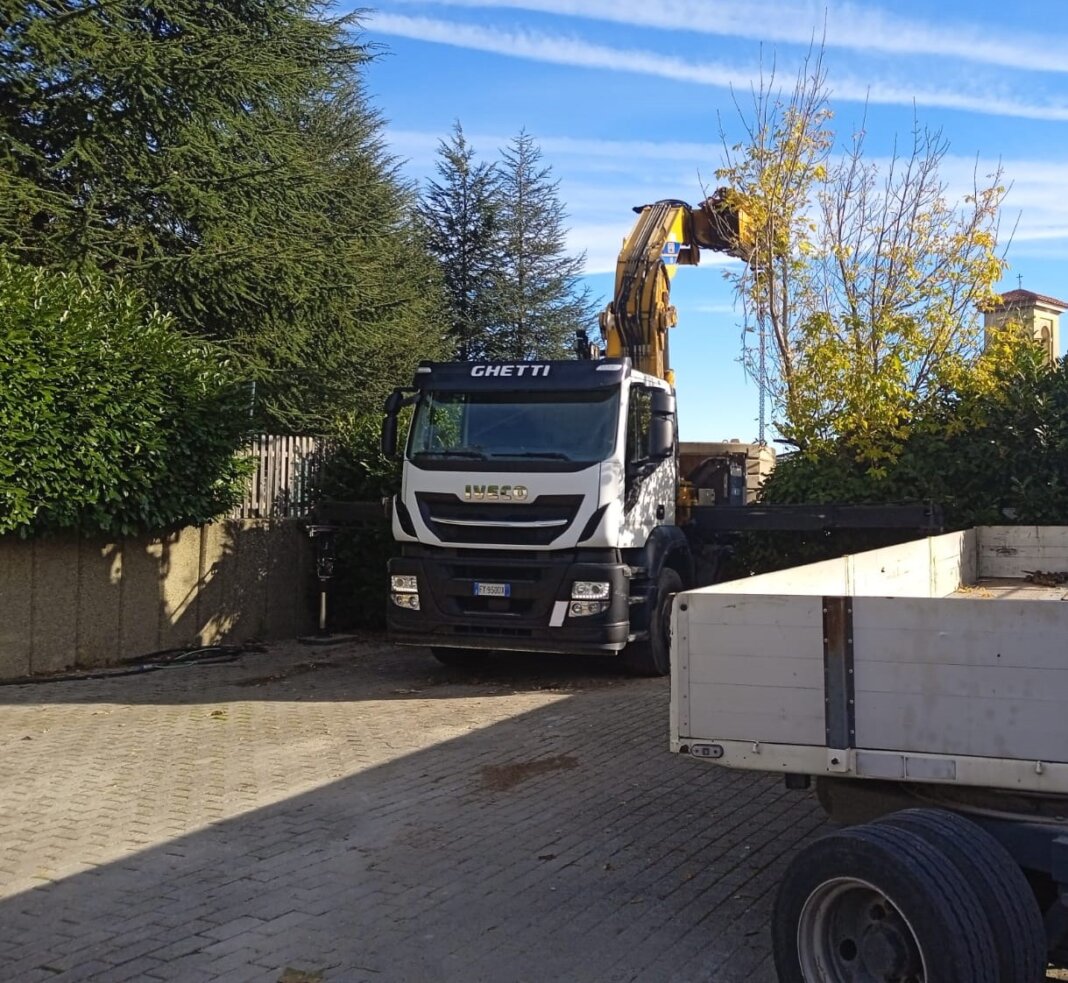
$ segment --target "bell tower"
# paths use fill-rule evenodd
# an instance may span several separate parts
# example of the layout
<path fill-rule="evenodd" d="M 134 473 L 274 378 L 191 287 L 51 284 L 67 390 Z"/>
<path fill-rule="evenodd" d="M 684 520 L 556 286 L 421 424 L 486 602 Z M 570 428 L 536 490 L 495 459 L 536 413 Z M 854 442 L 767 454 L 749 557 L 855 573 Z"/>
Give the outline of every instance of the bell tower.
<path fill-rule="evenodd" d="M 1037 341 L 1042 345 L 1051 363 L 1060 357 L 1060 316 L 1068 307 L 1068 302 L 1019 288 L 1002 294 L 994 305 L 984 310 L 984 326 L 988 334 L 991 330 L 1002 327 L 1009 321 L 1017 323 Z"/>

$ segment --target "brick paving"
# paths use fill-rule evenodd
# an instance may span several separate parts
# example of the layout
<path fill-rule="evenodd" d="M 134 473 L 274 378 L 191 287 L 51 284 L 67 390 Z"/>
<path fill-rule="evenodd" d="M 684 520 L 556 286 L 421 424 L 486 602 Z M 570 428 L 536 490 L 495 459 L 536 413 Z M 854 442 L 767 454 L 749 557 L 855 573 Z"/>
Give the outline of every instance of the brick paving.
<path fill-rule="evenodd" d="M 501 658 L 475 676 L 439 667 L 424 651 L 399 649 L 372 640 L 327 648 L 280 645 L 225 666 L 181 668 L 119 678 L 0 687 L 0 980 L 345 981 L 349 983 L 512 983 L 549 981 L 771 983 L 767 916 L 778 873 L 797 845 L 818 832 L 823 819 L 809 794 L 786 791 L 778 780 L 675 758 L 667 750 L 667 681 L 626 679 L 609 660 Z"/>

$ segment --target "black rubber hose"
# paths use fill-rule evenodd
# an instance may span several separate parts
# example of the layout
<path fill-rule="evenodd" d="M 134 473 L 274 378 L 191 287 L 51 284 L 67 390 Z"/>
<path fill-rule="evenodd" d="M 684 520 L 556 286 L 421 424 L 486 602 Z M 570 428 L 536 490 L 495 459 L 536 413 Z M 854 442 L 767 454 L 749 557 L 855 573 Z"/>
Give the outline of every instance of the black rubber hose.
<path fill-rule="evenodd" d="M 263 646 L 219 645 L 187 649 L 166 649 L 122 661 L 119 667 L 112 669 L 105 668 L 83 672 L 72 672 L 36 677 L 0 681 L 0 686 L 30 686 L 48 683 L 107 679 L 147 673 L 165 669 L 234 663 L 245 651 L 263 651 Z"/>

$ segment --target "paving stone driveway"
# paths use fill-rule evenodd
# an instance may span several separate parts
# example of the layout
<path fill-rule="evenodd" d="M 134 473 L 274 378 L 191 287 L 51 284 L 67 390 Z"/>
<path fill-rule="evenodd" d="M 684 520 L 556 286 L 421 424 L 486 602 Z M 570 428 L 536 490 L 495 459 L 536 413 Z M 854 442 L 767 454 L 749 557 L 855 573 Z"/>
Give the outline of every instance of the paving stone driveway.
<path fill-rule="evenodd" d="M 475 677 L 437 666 L 424 651 L 398 649 L 372 640 L 329 648 L 278 645 L 229 665 L 178 669 L 100 680 L 0 687 L 0 981 L 156 980 L 546 983 L 550 981 L 697 981 L 771 983 L 766 922 L 775 881 L 786 859 L 823 821 L 810 795 L 786 791 L 775 778 L 725 771 L 668 754 L 666 681 L 623 679 L 610 661 L 523 657 L 498 661 Z"/>

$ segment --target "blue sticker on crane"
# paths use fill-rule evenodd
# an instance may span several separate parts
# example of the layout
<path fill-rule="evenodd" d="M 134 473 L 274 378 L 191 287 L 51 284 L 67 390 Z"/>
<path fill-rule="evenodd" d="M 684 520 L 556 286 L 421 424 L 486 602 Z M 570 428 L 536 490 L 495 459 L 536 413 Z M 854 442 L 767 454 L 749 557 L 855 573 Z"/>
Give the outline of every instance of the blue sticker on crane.
<path fill-rule="evenodd" d="M 661 258 L 664 263 L 668 265 L 673 265 L 677 263 L 677 258 L 680 247 L 678 242 L 668 241 L 662 246 Z"/>

